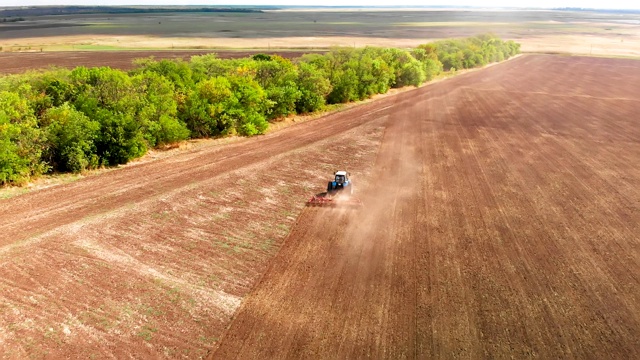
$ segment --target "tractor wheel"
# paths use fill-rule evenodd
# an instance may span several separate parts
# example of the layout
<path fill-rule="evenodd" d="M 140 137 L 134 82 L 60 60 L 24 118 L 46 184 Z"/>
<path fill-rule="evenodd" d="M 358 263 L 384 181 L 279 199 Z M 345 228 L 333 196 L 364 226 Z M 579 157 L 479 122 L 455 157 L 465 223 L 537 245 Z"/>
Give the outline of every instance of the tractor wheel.
<path fill-rule="evenodd" d="M 333 186 L 332 182 L 328 182 L 327 189 L 327 194 L 330 194 L 333 190 Z"/>

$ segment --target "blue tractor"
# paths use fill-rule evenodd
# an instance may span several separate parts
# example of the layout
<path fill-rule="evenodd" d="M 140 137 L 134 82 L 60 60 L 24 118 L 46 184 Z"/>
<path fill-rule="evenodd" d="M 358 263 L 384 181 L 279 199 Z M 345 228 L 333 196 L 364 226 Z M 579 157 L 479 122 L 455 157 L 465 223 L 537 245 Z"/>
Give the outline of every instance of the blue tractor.
<path fill-rule="evenodd" d="M 312 196 L 310 200 L 307 202 L 307 206 L 322 206 L 345 207 L 357 208 L 362 207 L 362 203 L 360 200 L 353 196 L 354 189 L 352 181 L 349 178 L 349 173 L 345 171 L 336 171 L 334 180 L 328 182 L 326 193 L 319 194 Z"/>
<path fill-rule="evenodd" d="M 349 173 L 345 171 L 335 171 L 335 177 L 334 181 L 329 181 L 327 187 L 327 195 L 334 195 L 339 192 L 343 192 L 347 193 L 352 196 L 353 192 L 353 184 L 349 177 Z"/>

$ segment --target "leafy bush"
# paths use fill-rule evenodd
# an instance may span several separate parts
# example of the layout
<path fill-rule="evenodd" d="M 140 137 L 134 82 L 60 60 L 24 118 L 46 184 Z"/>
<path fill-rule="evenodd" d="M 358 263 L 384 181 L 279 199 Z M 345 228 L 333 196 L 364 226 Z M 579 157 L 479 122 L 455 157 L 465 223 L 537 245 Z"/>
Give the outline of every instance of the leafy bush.
<path fill-rule="evenodd" d="M 241 135 L 250 136 L 264 133 L 268 127 L 268 123 L 266 119 L 266 115 L 269 109 L 273 107 L 273 103 L 267 98 L 267 94 L 257 82 L 251 78 L 235 76 L 230 78 L 231 87 L 234 95 L 225 113 L 225 114 L 235 126 L 236 132 Z"/>
<path fill-rule="evenodd" d="M 485 65 L 489 63 L 503 60 L 519 53 L 520 49 L 519 45 L 512 41 L 506 42 L 491 34 L 488 34 L 464 39 L 455 39 L 438 41 L 432 44 L 422 45 L 419 48 L 427 49 L 428 48 L 433 50 L 443 65 L 444 70 L 457 69 L 466 69 Z"/>
<path fill-rule="evenodd" d="M 125 164 L 129 161 L 145 154 L 147 150 L 147 146 L 140 126 L 131 115 L 114 112 L 100 108 L 93 112 L 93 118 L 99 122 L 100 126 L 100 131 L 95 141 L 97 154 L 100 159 L 101 165 L 114 165 Z"/>
<path fill-rule="evenodd" d="M 296 113 L 296 104 L 302 95 L 297 82 L 299 77 L 298 70 L 294 64 L 289 60 L 276 55 L 265 57 L 258 57 L 259 60 L 254 62 L 256 68 L 255 79 L 258 83 L 265 91 L 268 100 L 272 103 L 271 107 L 267 110 L 267 116 L 269 120 L 288 116 Z"/>
<path fill-rule="evenodd" d="M 137 96 L 137 105 L 134 112 L 137 121 L 142 126 L 142 130 L 145 139 L 150 147 L 162 145 L 184 140 L 189 138 L 190 132 L 184 123 L 177 118 L 178 104 L 176 98 L 175 88 L 173 83 L 163 76 L 152 72 L 142 72 L 132 77 L 132 84 Z"/>
<path fill-rule="evenodd" d="M 332 89 L 331 83 L 324 72 L 311 63 L 301 62 L 297 64 L 298 68 L 298 77 L 297 82 L 301 95 L 295 105 L 297 113 L 307 113 L 317 111 L 323 109 L 325 105 L 327 96 L 331 93 Z"/>
<path fill-rule="evenodd" d="M 231 88 L 231 84 L 227 78 L 221 77 L 216 77 L 199 83 L 194 90 L 190 91 L 186 98 L 185 103 L 179 108 L 179 116 L 185 122 L 193 137 L 199 138 L 227 134 L 233 126 L 229 118 L 225 116 L 225 111 L 235 99 Z"/>
<path fill-rule="evenodd" d="M 45 146 L 45 138 L 38 125 L 32 110 L 26 100 L 21 97 L 17 92 L 0 91 L 0 184 L 13 183 L 24 183 L 32 176 L 41 174 L 48 170 L 48 166 L 40 159 Z"/>
<path fill-rule="evenodd" d="M 48 109 L 43 117 L 43 122 L 49 125 L 46 128 L 47 140 L 49 144 L 47 157 L 54 170 L 63 171 L 78 172 L 90 168 L 94 168 L 98 166 L 99 160 L 96 154 L 96 147 L 94 142 L 98 135 L 100 128 L 100 124 L 90 119 L 81 112 L 78 111 L 67 103 L 60 106 Z"/>

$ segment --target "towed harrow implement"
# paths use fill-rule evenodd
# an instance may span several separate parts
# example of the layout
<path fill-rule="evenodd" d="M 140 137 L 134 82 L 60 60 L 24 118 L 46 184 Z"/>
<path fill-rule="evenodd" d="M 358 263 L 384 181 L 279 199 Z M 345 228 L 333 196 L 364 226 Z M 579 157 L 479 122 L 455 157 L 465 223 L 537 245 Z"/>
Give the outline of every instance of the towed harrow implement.
<path fill-rule="evenodd" d="M 335 197 L 327 196 L 313 195 L 307 202 L 307 206 L 318 207 L 360 207 L 363 205 L 360 200 L 354 197 Z"/>
<path fill-rule="evenodd" d="M 328 182 L 326 192 L 312 196 L 307 202 L 307 206 L 334 207 L 362 207 L 362 202 L 353 196 L 354 189 L 352 181 L 349 178 L 349 173 L 345 171 L 336 171 L 334 180 Z"/>

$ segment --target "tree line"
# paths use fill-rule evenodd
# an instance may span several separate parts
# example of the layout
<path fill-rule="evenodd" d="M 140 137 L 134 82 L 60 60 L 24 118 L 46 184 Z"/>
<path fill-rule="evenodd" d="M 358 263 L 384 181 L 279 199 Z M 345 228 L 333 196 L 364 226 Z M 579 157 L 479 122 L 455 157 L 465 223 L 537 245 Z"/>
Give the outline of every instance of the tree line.
<path fill-rule="evenodd" d="M 78 172 L 88 169 L 123 164 L 146 153 L 148 149 L 189 139 L 231 135 L 251 136 L 264 133 L 272 122 L 291 115 L 321 111 L 326 105 L 357 101 L 404 86 L 418 86 L 443 72 L 480 66 L 507 58 L 519 53 L 519 44 L 489 35 L 484 35 L 466 39 L 445 40 L 418 46 L 410 50 L 391 48 L 335 48 L 324 54 L 308 54 L 292 61 L 276 55 L 261 54 L 242 59 L 218 59 L 214 54 L 194 56 L 189 60 L 157 60 L 150 58 L 136 60 L 134 69 L 127 72 L 107 67 L 44 70 L 0 78 L 0 185 L 25 183 L 33 176 L 51 172 Z"/>

